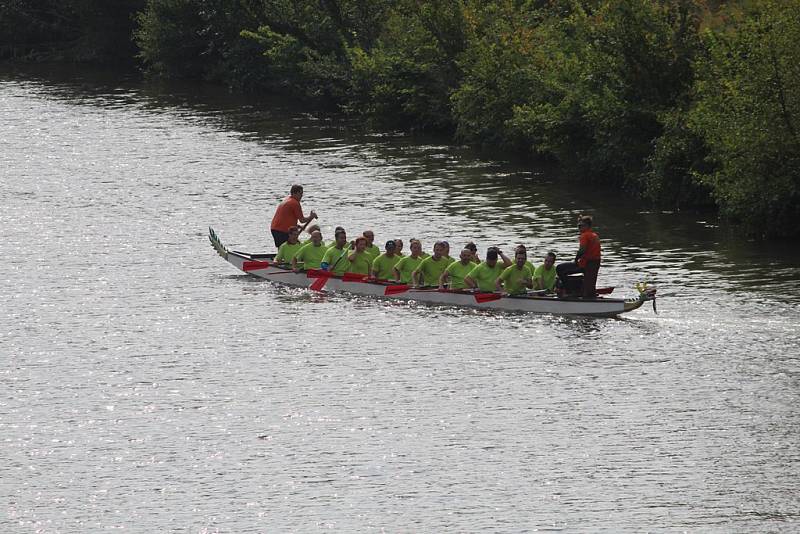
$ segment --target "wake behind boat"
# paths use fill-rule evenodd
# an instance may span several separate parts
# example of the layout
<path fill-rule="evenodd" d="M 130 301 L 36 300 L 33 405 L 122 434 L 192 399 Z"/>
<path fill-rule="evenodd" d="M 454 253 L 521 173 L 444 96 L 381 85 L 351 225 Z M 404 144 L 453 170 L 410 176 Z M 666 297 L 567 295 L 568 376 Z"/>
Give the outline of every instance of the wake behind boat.
<path fill-rule="evenodd" d="M 576 298 L 565 298 L 535 293 L 520 295 L 508 295 L 470 290 L 454 290 L 431 288 L 415 288 L 409 285 L 370 279 L 362 274 L 348 273 L 337 275 L 315 269 L 295 272 L 286 266 L 274 263 L 275 254 L 256 254 L 230 250 L 224 246 L 214 230 L 209 227 L 209 238 L 212 246 L 220 256 L 242 272 L 283 285 L 305 288 L 315 291 L 338 292 L 401 300 L 409 300 L 436 305 L 447 305 L 520 312 L 566 315 L 614 316 L 636 310 L 648 301 L 652 301 L 655 310 L 655 289 L 642 288 L 637 297 L 626 299 L 609 298 L 601 296 L 592 299 Z"/>

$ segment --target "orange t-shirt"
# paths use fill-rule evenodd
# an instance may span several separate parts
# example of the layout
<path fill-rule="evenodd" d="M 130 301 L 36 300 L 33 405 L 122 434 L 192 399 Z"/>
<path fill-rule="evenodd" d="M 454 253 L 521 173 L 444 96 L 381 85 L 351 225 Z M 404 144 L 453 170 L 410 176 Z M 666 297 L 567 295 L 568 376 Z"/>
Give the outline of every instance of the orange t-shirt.
<path fill-rule="evenodd" d="M 579 240 L 579 247 L 584 249 L 584 253 L 578 261 L 578 267 L 585 267 L 588 260 L 601 260 L 601 249 L 599 237 L 597 234 L 589 229 L 588 229 L 581 232 Z"/>
<path fill-rule="evenodd" d="M 303 217 L 301 206 L 299 201 L 290 195 L 285 200 L 281 202 L 277 208 L 271 223 L 271 230 L 275 230 L 283 232 L 288 232 L 289 228 L 297 224 L 299 219 Z"/>

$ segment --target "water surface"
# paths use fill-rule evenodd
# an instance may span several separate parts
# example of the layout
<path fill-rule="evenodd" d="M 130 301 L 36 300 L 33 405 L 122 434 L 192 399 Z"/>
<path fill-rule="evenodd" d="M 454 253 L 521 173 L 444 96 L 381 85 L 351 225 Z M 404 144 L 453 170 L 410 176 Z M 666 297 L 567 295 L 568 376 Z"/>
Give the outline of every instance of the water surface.
<path fill-rule="evenodd" d="M 790 243 L 757 244 L 706 215 L 661 212 L 620 195 L 563 182 L 551 171 L 482 158 L 468 149 L 425 139 L 366 132 L 335 118 L 304 113 L 276 99 L 248 99 L 206 87 L 153 85 L 98 74 L 45 75 L 27 72 L 0 75 L 0 289 L 2 293 L 0 428 L 0 484 L 5 532 L 159 531 L 206 532 L 366 531 L 435 532 L 625 531 L 784 532 L 800 529 L 800 341 L 800 258 Z M 378 242 L 397 237 L 491 245 L 526 244 L 537 262 L 550 249 L 567 258 L 576 250 L 575 215 L 592 212 L 605 247 L 601 281 L 625 297 L 644 279 L 659 286 L 659 315 L 645 307 L 620 319 L 561 318 L 430 307 L 285 289 L 238 273 L 207 246 L 207 226 L 214 226 L 229 247 L 269 252 L 268 226 L 275 205 L 297 181 L 306 187 L 304 207 L 317 209 L 327 238 L 338 224 L 352 232 L 374 228 Z"/>

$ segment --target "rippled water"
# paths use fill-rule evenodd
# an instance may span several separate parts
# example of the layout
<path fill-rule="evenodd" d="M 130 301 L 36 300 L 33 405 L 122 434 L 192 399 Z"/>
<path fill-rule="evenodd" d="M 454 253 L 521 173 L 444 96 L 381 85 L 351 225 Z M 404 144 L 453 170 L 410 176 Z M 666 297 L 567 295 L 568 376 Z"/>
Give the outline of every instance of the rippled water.
<path fill-rule="evenodd" d="M 752 244 L 707 216 L 659 212 L 607 192 L 562 184 L 549 170 L 533 172 L 436 141 L 361 133 L 334 120 L 297 112 L 279 101 L 256 103 L 204 87 L 161 87 L 95 75 L 48 76 L 0 74 L 0 256 L 1 301 L 0 486 L 3 532 L 165 531 L 220 532 L 350 531 L 435 532 L 623 531 L 784 532 L 800 530 L 800 341 L 800 257 L 791 243 Z M 645 307 L 620 319 L 571 319 L 430 307 L 288 290 L 238 274 L 207 245 L 207 226 L 213 226 L 228 245 L 244 250 L 269 250 L 268 226 L 275 204 L 295 181 L 306 185 L 305 207 L 317 209 L 327 236 L 338 223 L 354 231 L 374 227 L 379 241 L 396 236 L 510 246 L 522 241 L 537 257 L 552 249 L 567 257 L 575 251 L 574 216 L 585 210 L 595 215 L 605 252 L 601 281 L 630 296 L 635 282 L 647 279 L 660 287 L 659 315 Z"/>

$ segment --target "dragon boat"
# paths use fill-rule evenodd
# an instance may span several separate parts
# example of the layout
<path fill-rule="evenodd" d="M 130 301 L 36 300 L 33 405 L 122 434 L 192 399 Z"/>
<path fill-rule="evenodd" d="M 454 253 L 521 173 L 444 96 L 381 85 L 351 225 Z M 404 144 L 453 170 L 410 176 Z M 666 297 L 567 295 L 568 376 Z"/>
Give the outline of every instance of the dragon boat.
<path fill-rule="evenodd" d="M 418 288 L 395 282 L 370 279 L 364 275 L 353 273 L 345 273 L 339 276 L 317 269 L 294 271 L 288 266 L 274 263 L 275 254 L 258 253 L 254 254 L 228 249 L 221 241 L 213 229 L 209 227 L 209 239 L 212 246 L 221 257 L 242 272 L 283 285 L 309 289 L 313 291 L 337 292 L 401 300 L 410 300 L 433 305 L 456 306 L 507 311 L 564 315 L 615 316 L 638 309 L 646 302 L 652 301 L 655 312 L 656 289 L 638 286 L 638 296 L 625 299 L 611 298 L 601 295 L 594 299 L 585 299 L 577 297 L 561 297 L 540 292 L 531 292 L 521 295 L 509 295 L 501 293 L 490 293 L 471 290 L 455 290 L 432 288 Z M 613 288 L 606 288 L 598 293 L 610 293 Z"/>

